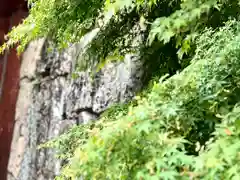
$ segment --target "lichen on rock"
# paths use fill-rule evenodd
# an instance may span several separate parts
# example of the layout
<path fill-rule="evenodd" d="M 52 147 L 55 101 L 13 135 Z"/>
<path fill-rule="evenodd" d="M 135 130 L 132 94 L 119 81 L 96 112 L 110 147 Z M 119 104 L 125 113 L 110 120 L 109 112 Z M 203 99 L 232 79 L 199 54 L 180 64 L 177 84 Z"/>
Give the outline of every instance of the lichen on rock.
<path fill-rule="evenodd" d="M 61 162 L 55 158 L 55 150 L 51 149 L 38 149 L 39 145 L 62 133 L 67 130 L 75 124 L 82 123 L 86 123 L 99 117 L 99 115 L 112 105 L 121 102 L 126 102 L 132 98 L 136 92 L 142 88 L 143 64 L 139 54 L 126 54 L 124 60 L 111 63 L 108 64 L 92 77 L 89 68 L 85 71 L 77 72 L 78 76 L 75 80 L 71 76 L 77 60 L 79 60 L 79 51 L 84 51 L 87 45 L 96 34 L 97 30 L 94 30 L 88 34 L 78 43 L 61 52 L 54 49 L 50 52 L 47 51 L 50 45 L 48 41 L 43 39 L 29 44 L 23 55 L 21 71 L 20 92 L 17 104 L 15 124 L 12 146 L 8 168 L 8 180 L 40 180 L 53 179 L 58 174 L 61 167 Z"/>

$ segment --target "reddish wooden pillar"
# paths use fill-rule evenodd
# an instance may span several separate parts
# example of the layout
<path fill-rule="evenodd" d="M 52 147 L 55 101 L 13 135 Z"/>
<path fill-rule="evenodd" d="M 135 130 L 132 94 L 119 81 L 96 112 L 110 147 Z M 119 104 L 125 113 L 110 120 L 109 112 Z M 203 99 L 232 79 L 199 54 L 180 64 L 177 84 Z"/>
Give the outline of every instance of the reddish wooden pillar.
<path fill-rule="evenodd" d="M 19 78 L 20 64 L 20 60 L 15 49 L 10 49 L 5 56 L 5 69 L 4 66 L 4 56 L 1 57 L 0 61 L 0 82 L 1 80 L 1 75 L 5 70 L 2 92 L 0 99 L 0 171 L 1 169 L 0 176 L 0 180 L 6 180 L 7 171 L 7 167 L 10 151 L 11 142 L 12 138 L 14 124 L 16 103 L 18 94 L 19 86 Z M 25 17 L 26 13 L 20 10 L 16 11 L 18 12 L 13 13 L 11 17 L 5 18 L 0 19 L 0 40 L 3 40 L 3 33 L 7 33 L 12 27 L 20 23 L 23 18 Z"/>

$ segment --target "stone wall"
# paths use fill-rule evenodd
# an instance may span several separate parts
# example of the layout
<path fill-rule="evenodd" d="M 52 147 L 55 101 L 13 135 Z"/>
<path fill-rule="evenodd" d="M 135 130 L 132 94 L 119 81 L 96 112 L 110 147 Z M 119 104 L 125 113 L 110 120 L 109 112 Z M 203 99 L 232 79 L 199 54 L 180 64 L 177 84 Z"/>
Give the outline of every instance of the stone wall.
<path fill-rule="evenodd" d="M 16 110 L 14 131 L 8 168 L 8 180 L 52 180 L 59 172 L 61 165 L 59 161 L 54 158 L 54 150 L 48 149 L 37 149 L 38 145 L 52 138 L 57 136 L 74 124 L 79 123 L 86 123 L 90 120 L 97 119 L 100 113 L 101 113 L 114 103 L 126 101 L 133 97 L 135 92 L 141 89 L 142 85 L 141 79 L 143 75 L 141 59 L 137 54 L 127 54 L 123 62 L 109 64 L 105 67 L 91 79 L 90 70 L 78 73 L 78 79 L 71 79 L 72 66 L 76 59 L 76 54 L 84 48 L 98 32 L 98 30 L 94 30 L 85 36 L 81 42 L 61 53 L 54 51 L 48 54 L 46 49 L 50 46 L 47 41 L 41 40 L 31 43 L 23 54 L 20 75 L 20 88 Z"/>

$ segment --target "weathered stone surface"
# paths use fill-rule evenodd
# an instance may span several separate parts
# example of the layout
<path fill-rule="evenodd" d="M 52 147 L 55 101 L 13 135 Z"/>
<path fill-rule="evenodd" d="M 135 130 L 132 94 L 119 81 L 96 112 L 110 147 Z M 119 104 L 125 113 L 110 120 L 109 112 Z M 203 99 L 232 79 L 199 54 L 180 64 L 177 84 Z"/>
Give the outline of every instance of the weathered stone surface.
<path fill-rule="evenodd" d="M 36 63 L 40 57 L 40 53 L 44 42 L 45 41 L 41 40 L 40 41 L 32 42 L 27 49 L 23 55 L 23 59 L 20 71 L 20 88 L 16 108 L 15 119 L 14 132 L 12 141 L 11 150 L 8 166 L 8 179 L 16 179 L 21 169 L 21 165 L 23 158 L 23 154 L 26 148 L 28 141 L 28 133 L 27 122 L 26 120 L 28 116 L 27 111 L 32 102 L 32 90 L 35 83 L 30 79 L 34 79 L 36 68 Z"/>
<path fill-rule="evenodd" d="M 22 59 L 21 80 L 21 85 L 16 112 L 16 118 L 12 148 L 8 169 L 8 180 L 52 180 L 59 173 L 61 162 L 55 159 L 54 155 L 55 151 L 50 149 L 37 149 L 38 145 L 62 133 L 76 123 L 85 123 L 98 118 L 99 114 L 114 103 L 126 101 L 133 97 L 134 93 L 142 87 L 141 78 L 143 74 L 142 68 L 142 64 L 137 54 L 127 54 L 123 62 L 120 62 L 107 65 L 91 79 L 89 71 L 79 72 L 79 76 L 76 80 L 71 78 L 71 72 L 76 60 L 76 55 L 79 51 L 83 51 L 88 42 L 95 36 L 99 29 L 93 31 L 89 34 L 78 44 L 61 53 L 56 51 L 46 54 L 48 43 L 43 40 L 32 43 L 25 52 Z"/>

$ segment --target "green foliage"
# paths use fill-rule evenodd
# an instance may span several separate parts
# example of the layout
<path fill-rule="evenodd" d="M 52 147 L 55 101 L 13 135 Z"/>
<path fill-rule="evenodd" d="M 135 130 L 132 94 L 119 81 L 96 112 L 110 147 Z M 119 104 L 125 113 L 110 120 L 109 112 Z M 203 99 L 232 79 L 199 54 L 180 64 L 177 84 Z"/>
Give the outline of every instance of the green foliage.
<path fill-rule="evenodd" d="M 82 66 L 89 67 L 97 61 L 100 69 L 106 62 L 122 58 L 127 52 L 140 52 L 148 71 L 144 80 L 148 82 L 150 77 L 158 77 L 169 72 L 170 77 L 163 76 L 159 82 L 154 81 L 150 82 L 150 88 L 143 92 L 128 104 L 115 106 L 102 114 L 100 120 L 91 124 L 76 126 L 66 133 L 42 146 L 57 148 L 59 153 L 59 157 L 66 161 L 61 174 L 57 179 L 77 179 L 81 177 L 85 179 L 109 179 L 113 180 L 156 179 L 239 179 L 240 166 L 238 164 L 240 146 L 238 142 L 240 133 L 239 128 L 239 118 L 240 66 L 240 23 L 238 22 L 240 7 L 238 0 L 118 0 L 109 1 L 88 0 L 29 0 L 30 14 L 22 24 L 11 31 L 8 35 L 8 41 L 0 48 L 1 52 L 19 42 L 19 52 L 23 51 L 25 47 L 30 41 L 43 37 L 49 38 L 61 49 L 79 41 L 83 35 L 97 27 L 101 30 L 87 48 Z M 140 44 L 134 45 L 133 41 L 139 34 L 143 35 L 143 40 Z M 137 23 L 140 28 L 133 30 Z M 181 72 L 176 71 L 186 68 Z M 236 19 L 229 22 L 228 19 Z"/>
<path fill-rule="evenodd" d="M 19 51 L 22 52 L 27 44 L 31 41 L 43 37 L 50 37 L 53 41 L 57 43 L 60 48 L 65 48 L 74 42 L 78 41 L 81 36 L 91 29 L 94 24 L 94 21 L 99 12 L 97 10 L 103 6 L 103 1 L 91 0 L 83 0 L 79 1 L 73 0 L 45 0 L 43 1 L 36 0 L 32 1 L 29 1 L 30 11 L 29 16 L 24 20 L 22 24 L 12 30 L 8 35 L 10 39 L 7 42 L 2 48 L 8 48 L 20 42 Z"/>
<path fill-rule="evenodd" d="M 8 35 L 8 41 L 0 48 L 0 53 L 18 43 L 18 49 L 21 53 L 28 43 L 33 40 L 44 37 L 50 38 L 60 49 L 65 48 L 74 43 L 79 41 L 81 37 L 94 28 L 99 27 L 100 29 L 99 35 L 97 36 L 89 47 L 87 54 L 92 57 L 91 51 L 97 57 L 93 60 L 103 62 L 108 56 L 112 56 L 116 51 L 120 56 L 128 51 L 133 51 L 137 49 L 133 48 L 129 49 L 129 45 L 126 41 L 130 42 L 134 36 L 130 30 L 138 22 L 146 34 L 146 45 L 151 46 L 153 42 L 157 39 L 162 42 L 167 43 L 174 38 L 176 47 L 180 47 L 178 55 L 181 59 L 183 54 L 189 52 L 194 43 L 193 42 L 197 34 L 203 30 L 206 25 L 212 26 L 213 25 L 219 26 L 230 17 L 238 17 L 239 13 L 239 2 L 234 0 L 187 0 L 183 1 L 177 0 L 165 0 L 161 1 L 155 0 L 116 0 L 112 1 L 108 0 L 105 1 L 93 0 L 88 1 L 84 0 L 29 0 L 30 14 L 20 26 L 14 28 Z M 85 61 L 89 67 L 89 57 Z M 111 16 L 113 11 L 116 16 Z M 104 23 L 99 23 L 101 21 Z"/>
<path fill-rule="evenodd" d="M 99 124 L 97 123 L 92 123 L 94 122 L 86 124 L 79 126 L 75 126 L 71 128 L 68 132 L 66 132 L 58 137 L 46 143 L 39 146 L 39 148 L 46 148 L 50 147 L 55 148 L 60 150 L 60 152 L 58 152 L 59 157 L 63 159 L 69 158 L 73 155 L 73 151 L 77 148 L 75 147 L 85 143 L 86 142 L 81 140 L 89 138 L 88 137 L 88 129 L 92 129 L 92 128 L 97 126 L 100 128 Z M 111 107 L 101 114 L 102 121 L 103 121 L 107 122 L 109 119 L 113 120 L 120 116 L 126 115 L 128 111 L 128 107 L 129 105 L 134 103 L 127 103 L 123 104 L 116 104 Z"/>
<path fill-rule="evenodd" d="M 239 154 L 240 146 L 238 142 L 240 133 L 240 107 L 239 105 L 240 99 L 238 95 L 240 90 L 240 76 L 239 72 L 240 66 L 240 23 L 236 21 L 229 21 L 225 26 L 217 30 L 207 29 L 202 34 L 197 37 L 195 55 L 192 59 L 191 64 L 180 73 L 173 76 L 163 81 L 163 79 L 156 83 L 146 97 L 137 97 L 137 105 L 129 105 L 127 115 L 124 107 L 123 113 L 113 118 L 116 114 L 113 113 L 109 116 L 104 116 L 93 126 L 81 125 L 81 132 L 87 132 L 85 136 L 78 137 L 79 141 L 85 143 L 80 143 L 62 170 L 62 174 L 56 179 L 76 179 L 82 177 L 85 179 L 239 179 Z M 198 152 L 198 156 L 191 155 L 186 148 L 187 144 L 195 143 L 195 151 Z M 203 121 L 205 125 L 206 132 L 202 132 L 203 128 L 197 128 Z M 205 136 L 204 140 L 201 136 Z"/>

